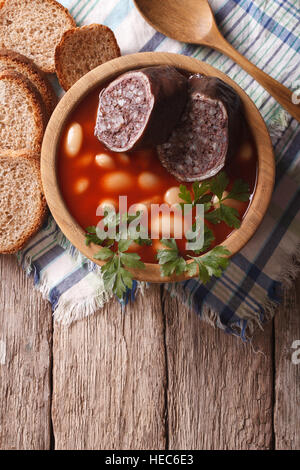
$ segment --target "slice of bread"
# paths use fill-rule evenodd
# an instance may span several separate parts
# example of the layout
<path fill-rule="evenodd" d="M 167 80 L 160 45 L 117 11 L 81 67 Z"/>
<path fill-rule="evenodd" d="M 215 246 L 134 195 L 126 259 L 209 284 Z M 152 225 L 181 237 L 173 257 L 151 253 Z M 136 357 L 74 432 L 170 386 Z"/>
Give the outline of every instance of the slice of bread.
<path fill-rule="evenodd" d="M 76 26 L 75 22 L 67 10 L 60 4 L 54 0 L 4 0 L 0 2 L 0 47 L 10 49 L 20 53 L 33 60 L 37 66 L 47 73 L 55 73 L 54 57 L 55 49 L 65 31 Z"/>
<path fill-rule="evenodd" d="M 12 150 L 27 149 L 36 152 L 40 152 L 44 132 L 46 124 L 46 111 L 41 97 L 37 90 L 26 77 L 15 72 L 5 71 L 0 74 L 0 148 Z"/>
<path fill-rule="evenodd" d="M 57 103 L 57 99 L 52 86 L 44 73 L 40 71 L 36 65 L 32 61 L 21 54 L 5 49 L 0 49 L 0 73 L 6 70 L 14 71 L 23 75 L 34 85 L 40 94 L 44 102 L 48 116 L 50 117 Z"/>
<path fill-rule="evenodd" d="M 0 253 L 13 253 L 21 249 L 25 244 L 36 232 L 42 225 L 46 212 L 46 202 L 43 193 L 39 167 L 38 156 L 31 152 L 25 151 L 0 151 Z"/>
<path fill-rule="evenodd" d="M 56 48 L 55 55 L 55 64 L 57 76 L 62 87 L 67 90 L 80 78 L 91 70 L 105 62 L 120 56 L 120 49 L 113 32 L 106 26 L 98 24 L 91 24 L 93 25 L 84 26 L 80 28 L 75 28 L 65 32 L 59 44 Z"/>

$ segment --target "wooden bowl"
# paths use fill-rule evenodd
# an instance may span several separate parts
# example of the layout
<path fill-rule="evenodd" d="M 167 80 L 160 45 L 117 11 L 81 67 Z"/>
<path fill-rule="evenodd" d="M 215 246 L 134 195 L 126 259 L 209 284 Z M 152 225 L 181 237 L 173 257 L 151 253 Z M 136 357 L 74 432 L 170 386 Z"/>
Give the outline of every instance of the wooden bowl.
<path fill-rule="evenodd" d="M 57 180 L 56 167 L 56 156 L 61 134 L 68 116 L 81 100 L 96 87 L 109 81 L 121 74 L 130 70 L 147 66 L 167 64 L 195 73 L 203 73 L 207 75 L 218 77 L 233 87 L 242 99 L 246 117 L 255 141 L 258 157 L 258 172 L 256 189 L 250 206 L 242 222 L 241 227 L 233 232 L 222 244 L 233 254 L 237 253 L 249 240 L 253 235 L 261 222 L 267 210 L 273 190 L 275 167 L 272 145 L 266 126 L 257 108 L 245 92 L 234 82 L 224 74 L 211 66 L 198 60 L 177 54 L 148 52 L 124 56 L 101 65 L 84 76 L 66 93 L 56 108 L 48 124 L 43 142 L 41 160 L 41 169 L 44 191 L 51 213 L 64 234 L 76 248 L 88 258 L 100 265 L 104 263 L 93 258 L 99 247 L 94 245 L 87 247 L 85 243 L 85 232 L 74 219 L 69 212 L 62 197 Z M 132 270 L 135 279 L 144 281 L 157 282 L 167 282 L 188 279 L 188 275 L 165 277 L 160 277 L 160 269 L 158 265 L 147 263 L 145 270 Z"/>

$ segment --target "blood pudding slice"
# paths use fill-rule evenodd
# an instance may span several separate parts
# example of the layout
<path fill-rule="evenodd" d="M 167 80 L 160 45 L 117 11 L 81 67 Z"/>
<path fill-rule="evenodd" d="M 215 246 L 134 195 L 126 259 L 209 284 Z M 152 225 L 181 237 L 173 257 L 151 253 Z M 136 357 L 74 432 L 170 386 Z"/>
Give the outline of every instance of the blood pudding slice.
<path fill-rule="evenodd" d="M 179 123 L 172 133 L 167 142 L 158 146 L 158 154 L 161 162 L 169 172 L 179 180 L 183 182 L 200 181 L 211 177 L 218 173 L 224 166 L 227 158 L 234 154 L 239 142 L 242 122 L 241 101 L 235 90 L 218 78 L 197 74 L 190 77 L 189 82 L 188 101 Z"/>
<path fill-rule="evenodd" d="M 121 152 L 154 146 L 166 141 L 179 120 L 186 104 L 188 79 L 172 66 L 155 66 L 129 72 L 121 76 L 108 85 L 100 94 L 97 120 L 95 130 L 95 136 L 109 149 L 116 152 Z"/>

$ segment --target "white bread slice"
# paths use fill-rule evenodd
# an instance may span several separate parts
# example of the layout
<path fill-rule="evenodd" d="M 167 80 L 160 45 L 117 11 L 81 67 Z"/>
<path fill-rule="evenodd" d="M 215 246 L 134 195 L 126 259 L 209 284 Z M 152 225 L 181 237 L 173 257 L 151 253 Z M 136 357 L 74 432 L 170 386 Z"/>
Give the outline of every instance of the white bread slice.
<path fill-rule="evenodd" d="M 65 31 L 76 26 L 75 22 L 67 10 L 59 3 L 54 0 L 4 0 L 0 2 L 0 47 L 10 49 L 20 53 L 33 60 L 37 66 L 47 73 L 55 73 L 54 58 L 55 48 Z"/>
<path fill-rule="evenodd" d="M 13 253 L 21 249 L 25 244 L 36 232 L 42 225 L 46 212 L 46 202 L 43 193 L 39 167 L 38 156 L 31 152 L 25 151 L 0 151 L 0 253 Z"/>
<path fill-rule="evenodd" d="M 79 28 L 71 29 L 65 32 L 59 44 L 56 48 L 55 55 L 55 64 L 57 76 L 62 87 L 67 90 L 80 78 L 91 70 L 105 62 L 120 56 L 120 49 L 113 32 L 106 26 L 99 24 L 93 24 Z"/>
<path fill-rule="evenodd" d="M 21 54 L 15 52 L 7 49 L 0 49 L 0 73 L 6 70 L 12 70 L 25 76 L 36 88 L 40 94 L 44 102 L 48 117 L 50 117 L 57 103 L 57 98 L 52 86 L 43 72 L 29 59 Z"/>
<path fill-rule="evenodd" d="M 38 152 L 40 151 L 44 132 L 46 124 L 46 112 L 41 97 L 33 85 L 23 75 L 8 71 L 5 71 L 0 74 L 0 148 L 13 150 L 26 149 Z"/>

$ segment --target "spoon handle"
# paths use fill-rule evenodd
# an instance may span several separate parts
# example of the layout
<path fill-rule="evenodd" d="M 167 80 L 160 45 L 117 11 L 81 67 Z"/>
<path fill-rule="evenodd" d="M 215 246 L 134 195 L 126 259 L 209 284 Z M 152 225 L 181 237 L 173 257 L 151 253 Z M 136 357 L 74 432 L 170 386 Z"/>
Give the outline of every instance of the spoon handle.
<path fill-rule="evenodd" d="M 232 59 L 244 69 L 274 97 L 296 120 L 300 121 L 300 92 L 295 92 L 293 97 L 293 91 L 290 90 L 261 70 L 249 61 L 235 49 L 219 34 L 217 42 L 210 45 L 214 48 L 225 54 Z"/>

